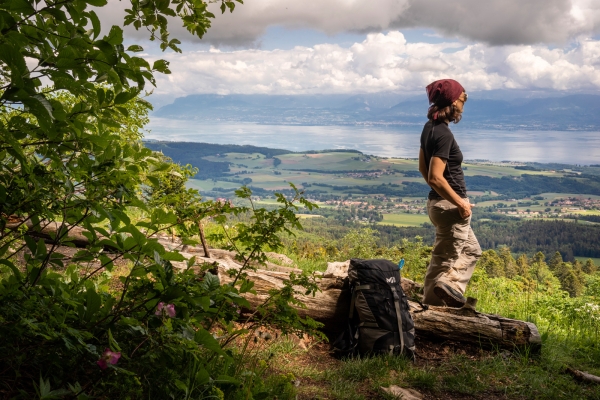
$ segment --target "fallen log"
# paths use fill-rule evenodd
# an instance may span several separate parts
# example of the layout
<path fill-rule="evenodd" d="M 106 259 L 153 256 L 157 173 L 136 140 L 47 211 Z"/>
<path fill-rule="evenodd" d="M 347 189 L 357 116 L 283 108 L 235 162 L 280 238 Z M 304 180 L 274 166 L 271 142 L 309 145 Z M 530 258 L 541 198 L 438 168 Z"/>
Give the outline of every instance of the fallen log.
<path fill-rule="evenodd" d="M 8 230 L 17 230 L 23 225 L 27 227 L 27 235 L 32 237 L 44 239 L 46 243 L 54 243 L 56 236 L 60 229 L 64 229 L 61 234 L 65 236 L 62 240 L 68 241 L 77 247 L 83 248 L 89 245 L 89 240 L 83 233 L 88 231 L 86 229 L 77 226 L 63 225 L 57 222 L 41 221 L 36 227 L 29 218 L 28 220 L 11 221 L 4 226 Z"/>
<path fill-rule="evenodd" d="M 426 311 L 416 302 L 409 301 L 417 335 L 437 340 L 445 340 L 471 344 L 486 348 L 521 349 L 528 348 L 533 352 L 538 352 L 541 348 L 541 337 L 535 325 L 531 323 L 478 312 L 471 305 L 463 308 L 437 307 L 430 306 Z M 345 324 L 348 316 L 349 294 L 347 279 L 340 276 L 331 276 L 326 273 L 319 281 L 320 291 L 313 296 L 298 294 L 297 298 L 303 302 L 305 307 L 298 310 L 301 316 L 310 317 L 324 324 L 323 331 L 333 338 Z M 289 278 L 289 272 L 282 269 L 276 271 L 248 271 L 248 276 L 254 283 L 257 294 L 246 297 L 254 308 L 266 300 L 269 290 L 283 287 L 283 282 Z M 219 264 L 218 275 L 222 283 L 232 282 L 231 278 L 227 271 L 232 267 Z M 410 292 L 415 286 L 414 282 L 402 279 L 403 290 Z"/>
<path fill-rule="evenodd" d="M 22 220 L 9 221 L 5 227 L 8 230 L 15 230 L 20 229 L 23 225 L 28 228 L 26 234 L 32 237 L 44 239 L 46 243 L 50 244 L 54 243 L 57 233 L 61 227 L 68 230 L 64 235 L 63 242 L 68 242 L 78 248 L 85 248 L 90 245 L 90 241 L 84 234 L 87 230 L 78 226 L 62 225 L 56 222 L 42 221 L 38 226 L 34 226 L 30 219 Z M 201 247 L 184 245 L 179 238 L 170 238 L 164 235 L 153 237 L 169 251 L 178 251 L 188 259 L 193 256 L 197 257 L 201 255 L 204 263 L 211 263 L 217 261 L 223 261 L 223 265 L 234 268 L 240 268 L 239 261 L 235 260 L 236 252 L 226 250 L 209 248 L 204 242 Z M 269 258 L 276 259 L 279 265 L 268 261 L 262 264 L 254 262 L 249 264 L 265 270 L 274 271 L 282 270 L 288 272 L 302 273 L 302 270 L 292 267 L 294 262 L 284 255 L 273 253 L 266 253 Z M 112 246 L 104 246 L 104 250 L 108 252 L 117 251 Z M 285 268 L 279 264 L 286 264 Z M 180 263 L 180 267 L 186 264 Z M 104 238 L 100 235 L 100 239 Z"/>

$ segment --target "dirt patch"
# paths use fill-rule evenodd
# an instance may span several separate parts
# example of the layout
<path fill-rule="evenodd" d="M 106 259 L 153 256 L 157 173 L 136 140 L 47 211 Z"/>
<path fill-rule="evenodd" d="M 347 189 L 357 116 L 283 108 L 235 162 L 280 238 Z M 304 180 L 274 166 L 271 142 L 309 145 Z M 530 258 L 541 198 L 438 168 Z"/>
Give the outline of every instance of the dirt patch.
<path fill-rule="evenodd" d="M 293 370 L 300 371 L 309 367 L 313 368 L 320 373 L 330 370 L 336 370 L 340 368 L 343 362 L 332 357 L 329 352 L 330 344 L 321 342 L 313 345 L 307 350 L 291 360 L 289 367 Z M 298 400 L 321 399 L 333 398 L 327 394 L 330 392 L 330 383 L 317 376 L 312 376 L 310 374 L 298 377 L 299 395 Z"/>
<path fill-rule="evenodd" d="M 434 341 L 424 338 L 416 337 L 415 343 L 416 349 L 416 365 L 420 367 L 425 366 L 436 366 L 441 364 L 447 360 L 458 355 L 466 357 L 474 361 L 483 359 L 497 353 L 493 351 L 485 350 L 478 346 L 449 341 Z"/>

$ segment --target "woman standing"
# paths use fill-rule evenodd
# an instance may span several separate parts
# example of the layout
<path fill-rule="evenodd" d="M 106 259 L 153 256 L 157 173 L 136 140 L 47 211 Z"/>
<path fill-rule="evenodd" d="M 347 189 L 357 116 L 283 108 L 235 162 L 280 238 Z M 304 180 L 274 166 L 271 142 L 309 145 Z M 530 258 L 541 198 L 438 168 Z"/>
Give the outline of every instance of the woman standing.
<path fill-rule="evenodd" d="M 429 194 L 427 206 L 429 217 L 436 229 L 436 234 L 431 261 L 426 274 L 424 288 L 424 303 L 432 305 L 446 305 L 452 307 L 461 307 L 465 302 L 464 292 L 474 270 L 477 261 L 481 254 L 481 249 L 470 225 L 472 206 L 469 202 L 462 167 L 463 155 L 448 125 L 450 122 L 459 123 L 467 97 L 464 89 L 456 80 L 444 79 L 433 82 L 426 88 L 430 106 L 427 116 L 428 120 L 422 131 L 419 158 L 419 169 L 425 180 L 432 189 Z"/>

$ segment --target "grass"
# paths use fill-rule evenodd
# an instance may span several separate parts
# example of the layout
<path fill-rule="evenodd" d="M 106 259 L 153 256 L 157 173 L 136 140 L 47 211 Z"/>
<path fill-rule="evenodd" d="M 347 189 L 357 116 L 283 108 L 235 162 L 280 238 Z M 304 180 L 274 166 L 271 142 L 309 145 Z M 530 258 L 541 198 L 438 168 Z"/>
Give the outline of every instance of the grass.
<path fill-rule="evenodd" d="M 415 364 L 403 358 L 384 356 L 357 358 L 338 361 L 330 358 L 325 344 L 302 350 L 292 341 L 282 336 L 281 343 L 275 342 L 268 351 L 272 353 L 271 366 L 276 373 L 293 373 L 298 381 L 298 399 L 324 399 L 355 400 L 391 398 L 380 389 L 392 385 L 414 389 L 429 397 L 459 399 L 472 396 L 476 398 L 503 399 L 600 399 L 600 386 L 591 384 L 579 383 L 564 372 L 564 361 L 560 356 L 563 344 L 546 343 L 543 353 L 536 357 L 503 351 L 480 351 L 475 355 L 462 354 L 453 347 L 446 356 L 433 362 L 422 359 Z"/>
<path fill-rule="evenodd" d="M 582 220 L 578 220 L 576 221 L 580 224 L 587 225 L 599 225 L 600 223 L 598 222 L 593 222 Z"/>
<path fill-rule="evenodd" d="M 367 161 L 362 160 L 367 158 L 356 153 L 348 153 L 337 152 L 333 153 L 305 154 L 287 154 L 279 156 L 282 162 L 278 167 L 280 169 L 305 170 L 307 169 L 332 171 L 343 170 L 373 170 L 385 168 L 387 164 L 384 160 L 377 160 L 372 158 Z"/>
<path fill-rule="evenodd" d="M 599 216 L 600 214 L 600 210 L 574 210 L 573 213 L 581 215 L 586 215 Z"/>
<path fill-rule="evenodd" d="M 466 176 L 471 176 L 480 175 L 492 177 L 515 176 L 520 176 L 525 173 L 531 175 L 540 175 L 547 176 L 562 177 L 564 174 L 560 172 L 542 171 L 530 171 L 518 170 L 513 167 L 505 165 L 494 165 L 479 163 L 465 163 L 462 165 L 468 168 L 464 172 Z"/>
<path fill-rule="evenodd" d="M 399 213 L 397 214 L 383 214 L 383 221 L 380 221 L 379 224 L 384 225 L 391 225 L 400 226 L 415 227 L 420 226 L 426 222 L 430 222 L 428 215 L 420 214 Z"/>
<path fill-rule="evenodd" d="M 592 199 L 600 199 L 600 196 L 595 195 L 581 194 L 559 193 L 543 193 L 538 196 L 543 196 L 545 201 L 552 201 L 556 199 L 563 198 L 570 198 L 568 197 L 583 199 L 591 198 Z"/>

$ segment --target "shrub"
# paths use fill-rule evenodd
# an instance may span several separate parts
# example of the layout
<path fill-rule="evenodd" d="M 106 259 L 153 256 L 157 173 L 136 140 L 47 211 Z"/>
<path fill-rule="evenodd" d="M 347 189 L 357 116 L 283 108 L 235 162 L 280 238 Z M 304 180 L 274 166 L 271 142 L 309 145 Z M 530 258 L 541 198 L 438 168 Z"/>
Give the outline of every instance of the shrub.
<path fill-rule="evenodd" d="M 222 392 L 226 397 L 266 393 L 279 386 L 292 393 L 283 380 L 266 384 L 264 393 L 259 391 L 264 371 L 256 368 L 255 356 L 248 350 L 255 330 L 267 325 L 299 335 L 316 329 L 318 325 L 309 319 L 300 319 L 294 307 L 299 305 L 294 297 L 299 287 L 306 293 L 315 292 L 316 286 L 308 276 L 293 276 L 283 289 L 271 291 L 270 296 L 256 311 L 252 320 L 240 320 L 239 309 L 251 307 L 242 295 L 254 291 L 245 273 L 251 262 L 265 261 L 264 248 L 277 248 L 280 244 L 278 233 L 290 224 L 300 227 L 293 210 L 297 201 L 310 206 L 298 193 L 291 201 L 279 196 L 281 207 L 271 211 L 254 209 L 251 224 L 238 224 L 235 236 L 230 237 L 231 247 L 237 250 L 243 269 L 235 271 L 234 284 L 220 284 L 218 277 L 206 271 L 213 266 L 195 267 L 195 259 L 188 260 L 188 268 L 178 273 L 170 262 L 184 260 L 179 253 L 164 250 L 153 237 L 163 223 L 174 216 L 154 210 L 150 219 L 126 225 L 121 221 L 114 234 L 108 234 L 97 245 L 110 247 L 115 255 L 111 260 L 92 245 L 74 254 L 80 263 L 72 263 L 62 272 L 44 260 L 61 260 L 54 246 L 49 252 L 43 239 L 35 240 L 26 235 L 21 237 L 27 247 L 23 266 L 4 259 L 3 279 L 0 283 L 0 318 L 1 385 L 2 397 L 29 396 L 36 390 L 57 395 L 109 397 L 200 398 Z M 131 260 L 131 271 L 118 279 L 120 287 L 117 291 L 106 284 L 107 276 L 97 273 L 102 269 L 110 270 L 117 256 Z M 81 261 L 101 258 L 102 265 L 90 271 Z M 238 193 L 245 199 L 252 194 L 247 188 Z M 241 349 L 233 345 L 238 338 L 245 342 Z M 239 213 L 249 210 L 228 208 L 224 211 Z M 225 223 L 225 214 L 216 217 Z"/>

